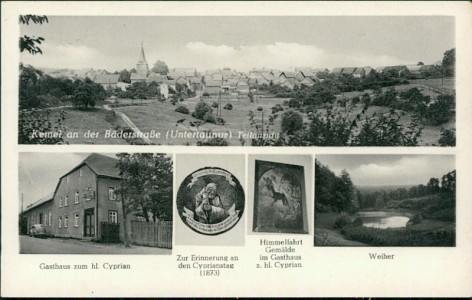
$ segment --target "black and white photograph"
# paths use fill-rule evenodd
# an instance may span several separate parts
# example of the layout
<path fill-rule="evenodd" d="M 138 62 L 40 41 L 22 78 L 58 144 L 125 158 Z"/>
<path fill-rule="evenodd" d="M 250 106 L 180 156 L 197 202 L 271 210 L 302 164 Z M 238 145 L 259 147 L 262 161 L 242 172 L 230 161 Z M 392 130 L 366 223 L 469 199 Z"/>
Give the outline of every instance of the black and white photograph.
<path fill-rule="evenodd" d="M 206 246 L 245 246 L 244 232 L 247 207 L 245 183 L 246 174 L 245 161 L 245 156 L 236 154 L 203 154 L 177 154 L 175 159 L 176 171 L 176 190 L 174 194 L 175 204 L 175 245 Z"/>
<path fill-rule="evenodd" d="M 19 185 L 20 205 L 19 224 L 20 254 L 171 254 L 173 228 L 172 221 L 173 161 L 168 154 L 148 153 L 40 153 L 19 153 Z"/>
<path fill-rule="evenodd" d="M 224 169 L 213 167 L 208 167 L 197 170 L 185 178 L 179 188 L 177 195 L 177 206 L 181 220 L 191 229 L 199 233 L 209 235 L 216 235 L 221 234 L 231 229 L 241 218 L 244 212 L 245 202 L 244 190 L 236 177 L 232 174 Z"/>
<path fill-rule="evenodd" d="M 455 155 L 343 155 L 317 155 L 315 165 L 315 246 L 352 246 L 431 247 L 454 247 L 456 243 L 456 176 Z"/>
<path fill-rule="evenodd" d="M 331 297 L 466 297 L 471 295 L 472 261 L 472 203 L 469 199 L 472 174 L 472 55 L 472 8 L 471 1 L 118 1 L 1 1 L 1 226 L 1 297 L 148 297 L 152 298 Z"/>
<path fill-rule="evenodd" d="M 292 235 L 301 238 L 305 235 L 312 233 L 313 223 L 313 198 L 313 155 L 279 154 L 248 154 L 248 208 L 248 216 L 250 223 L 247 229 L 248 235 L 283 236 L 288 238 Z"/>
<path fill-rule="evenodd" d="M 72 16 L 27 14 L 19 16 L 20 37 L 18 144 L 100 144 L 230 146 L 456 146 L 455 20 L 453 16 L 227 16 Z"/>
<path fill-rule="evenodd" d="M 254 211 L 253 232 L 260 232 L 291 233 L 308 233 L 306 218 L 306 196 L 304 174 L 304 170 L 303 166 L 278 163 L 266 161 L 255 160 L 255 188 Z"/>

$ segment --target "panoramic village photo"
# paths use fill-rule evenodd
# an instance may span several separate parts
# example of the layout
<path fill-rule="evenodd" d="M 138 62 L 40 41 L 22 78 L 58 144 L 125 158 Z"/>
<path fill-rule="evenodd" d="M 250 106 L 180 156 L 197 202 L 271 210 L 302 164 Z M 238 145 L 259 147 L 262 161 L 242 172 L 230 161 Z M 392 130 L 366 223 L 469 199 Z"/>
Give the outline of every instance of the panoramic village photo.
<path fill-rule="evenodd" d="M 456 171 L 454 155 L 317 155 L 315 162 L 315 231 L 314 246 L 427 246 L 450 247 L 456 245 Z"/>
<path fill-rule="evenodd" d="M 19 153 L 19 186 L 20 204 L 19 225 L 20 253 L 25 254 L 171 254 L 172 244 L 172 207 L 173 163 L 171 157 L 165 154 L 143 153 L 103 153 Z"/>
<path fill-rule="evenodd" d="M 132 16 L 128 17 L 20 15 L 19 108 L 18 140 L 19 144 L 100 144 L 234 146 L 456 146 L 455 89 L 455 19 L 449 16 L 427 16 L 349 17 L 345 16 L 287 17 L 211 17 Z"/>

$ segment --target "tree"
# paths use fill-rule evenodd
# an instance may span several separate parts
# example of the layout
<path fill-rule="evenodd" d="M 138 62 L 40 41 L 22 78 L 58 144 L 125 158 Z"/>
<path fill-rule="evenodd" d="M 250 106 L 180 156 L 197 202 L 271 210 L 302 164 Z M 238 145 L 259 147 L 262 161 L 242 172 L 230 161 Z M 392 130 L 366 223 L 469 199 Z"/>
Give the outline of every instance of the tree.
<path fill-rule="evenodd" d="M 285 112 L 282 116 L 282 121 L 281 128 L 282 126 L 282 131 L 288 133 L 288 134 L 292 134 L 297 131 L 303 128 L 303 119 L 301 114 L 292 110 L 289 111 Z"/>
<path fill-rule="evenodd" d="M 121 199 L 123 207 L 123 211 L 127 214 L 134 211 L 139 213 L 145 218 L 147 222 L 151 221 L 150 216 L 152 216 L 152 220 L 156 221 L 157 219 L 172 220 L 172 177 L 173 179 L 172 170 L 173 167 L 171 158 L 164 154 L 142 153 L 136 153 L 132 154 L 124 153 L 117 154 L 119 160 L 117 164 L 122 179 L 120 189 L 116 192 L 122 195 Z"/>
<path fill-rule="evenodd" d="M 455 47 L 451 49 L 446 51 L 444 54 L 442 62 L 443 74 L 445 76 L 455 76 L 455 60 L 456 62 L 455 53 Z"/>
<path fill-rule="evenodd" d="M 434 194 L 438 193 L 440 189 L 439 184 L 439 179 L 437 178 L 430 178 L 430 179 L 427 184 L 427 190 L 429 194 Z"/>
<path fill-rule="evenodd" d="M 30 37 L 26 35 L 20 37 L 19 42 L 20 52 L 26 50 L 33 55 L 38 54 L 42 54 L 42 51 L 37 44 L 41 44 L 44 38 L 40 37 Z M 24 24 L 29 25 L 31 21 L 36 24 L 48 23 L 48 19 L 45 15 L 41 16 L 36 15 L 32 15 L 20 15 L 19 20 L 20 24 Z"/>
<path fill-rule="evenodd" d="M 39 81 L 43 74 L 40 70 L 38 70 L 31 66 L 25 66 L 22 64 L 20 64 L 19 92 L 19 104 L 20 108 L 27 109 L 39 107 L 41 105 L 39 97 L 38 98 Z"/>
<path fill-rule="evenodd" d="M 207 114 L 212 114 L 212 110 L 211 106 L 204 102 L 200 102 L 196 105 L 194 113 L 192 115 L 196 118 L 201 120 L 205 120 L 204 119 Z"/>
<path fill-rule="evenodd" d="M 94 107 L 97 101 L 103 101 L 107 97 L 107 93 L 102 85 L 95 83 L 88 78 L 83 81 L 85 82 L 78 81 L 75 89 L 72 95 L 72 100 L 74 107 L 82 109 L 87 109 L 90 107 Z"/>
<path fill-rule="evenodd" d="M 441 129 L 441 135 L 439 141 L 438 141 L 440 146 L 455 146 L 456 144 L 456 140 L 455 129 L 443 129 L 445 128 Z"/>
<path fill-rule="evenodd" d="M 156 62 L 151 69 L 151 72 L 157 73 L 162 75 L 166 75 L 169 71 L 169 69 L 167 65 L 164 61 L 157 60 Z"/>
<path fill-rule="evenodd" d="M 131 83 L 131 78 L 130 80 L 131 74 L 131 72 L 127 71 L 129 70 L 124 69 L 118 74 L 120 74 L 119 81 L 122 82 L 127 83 Z"/>
<path fill-rule="evenodd" d="M 421 61 L 417 63 L 417 66 L 422 66 L 425 64 Z"/>

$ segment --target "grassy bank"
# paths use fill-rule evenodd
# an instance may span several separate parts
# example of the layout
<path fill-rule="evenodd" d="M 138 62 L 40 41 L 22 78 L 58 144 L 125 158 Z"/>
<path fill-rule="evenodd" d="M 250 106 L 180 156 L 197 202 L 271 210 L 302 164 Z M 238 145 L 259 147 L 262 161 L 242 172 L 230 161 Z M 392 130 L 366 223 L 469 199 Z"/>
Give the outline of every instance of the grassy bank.
<path fill-rule="evenodd" d="M 342 215 L 339 213 L 317 213 L 315 217 L 315 245 L 320 246 L 357 246 L 361 245 L 380 246 L 455 246 L 455 223 L 436 220 L 423 219 L 420 223 L 401 228 L 391 228 L 387 229 L 371 228 L 353 225 L 352 222 L 356 219 L 355 215 Z M 337 221 L 341 218 L 346 219 L 352 223 L 337 229 Z"/>
<path fill-rule="evenodd" d="M 430 224 L 418 224 L 419 226 L 414 225 L 410 227 L 391 229 L 368 228 L 363 226 L 351 227 L 345 227 L 340 231 L 347 239 L 352 240 L 359 241 L 366 244 L 374 246 L 455 246 L 455 228 L 454 224 L 448 224 L 441 226 L 442 225 L 437 223 L 440 221 L 430 221 Z"/>

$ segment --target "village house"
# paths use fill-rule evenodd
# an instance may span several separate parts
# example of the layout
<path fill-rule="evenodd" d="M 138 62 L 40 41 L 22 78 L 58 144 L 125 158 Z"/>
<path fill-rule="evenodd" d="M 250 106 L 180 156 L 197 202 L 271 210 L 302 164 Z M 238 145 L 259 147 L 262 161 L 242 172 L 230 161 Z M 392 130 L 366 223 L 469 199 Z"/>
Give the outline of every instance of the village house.
<path fill-rule="evenodd" d="M 121 178 L 116 164 L 118 160 L 111 157 L 98 154 L 91 154 L 81 162 L 61 177 L 60 177 L 54 193 L 41 199 L 32 206 L 27 208 L 21 215 L 20 220 L 26 223 L 26 228 L 31 228 L 31 224 L 44 224 L 47 234 L 58 237 L 112 241 L 122 241 L 124 238 L 122 205 L 120 201 L 120 195 L 114 192 L 120 188 Z M 140 217 L 132 214 L 128 216 L 128 220 L 144 220 Z"/>
<path fill-rule="evenodd" d="M 196 68 L 174 68 L 169 71 L 169 74 L 173 74 L 173 76 L 178 77 L 182 76 L 183 77 L 192 77 L 197 76 L 197 72 Z M 176 79 L 175 77 L 174 79 Z"/>
<path fill-rule="evenodd" d="M 222 81 L 218 80 L 217 80 L 207 79 L 209 80 L 205 80 L 205 92 L 209 94 L 210 95 L 216 95 L 220 93 L 221 92 L 222 84 L 223 86 Z"/>
<path fill-rule="evenodd" d="M 358 78 L 363 78 L 365 76 L 365 72 L 364 68 L 360 67 L 358 67 L 358 69 L 357 67 L 353 73 L 352 72 L 353 77 Z"/>
<path fill-rule="evenodd" d="M 249 85 L 247 81 L 243 80 L 239 80 L 239 81 L 236 86 L 236 92 L 238 92 L 240 94 L 248 94 L 249 92 Z"/>
<path fill-rule="evenodd" d="M 110 89 L 114 89 L 118 87 L 118 84 L 120 75 L 118 74 L 97 74 L 93 80 L 96 83 L 102 85 L 102 86 L 105 90 Z"/>

